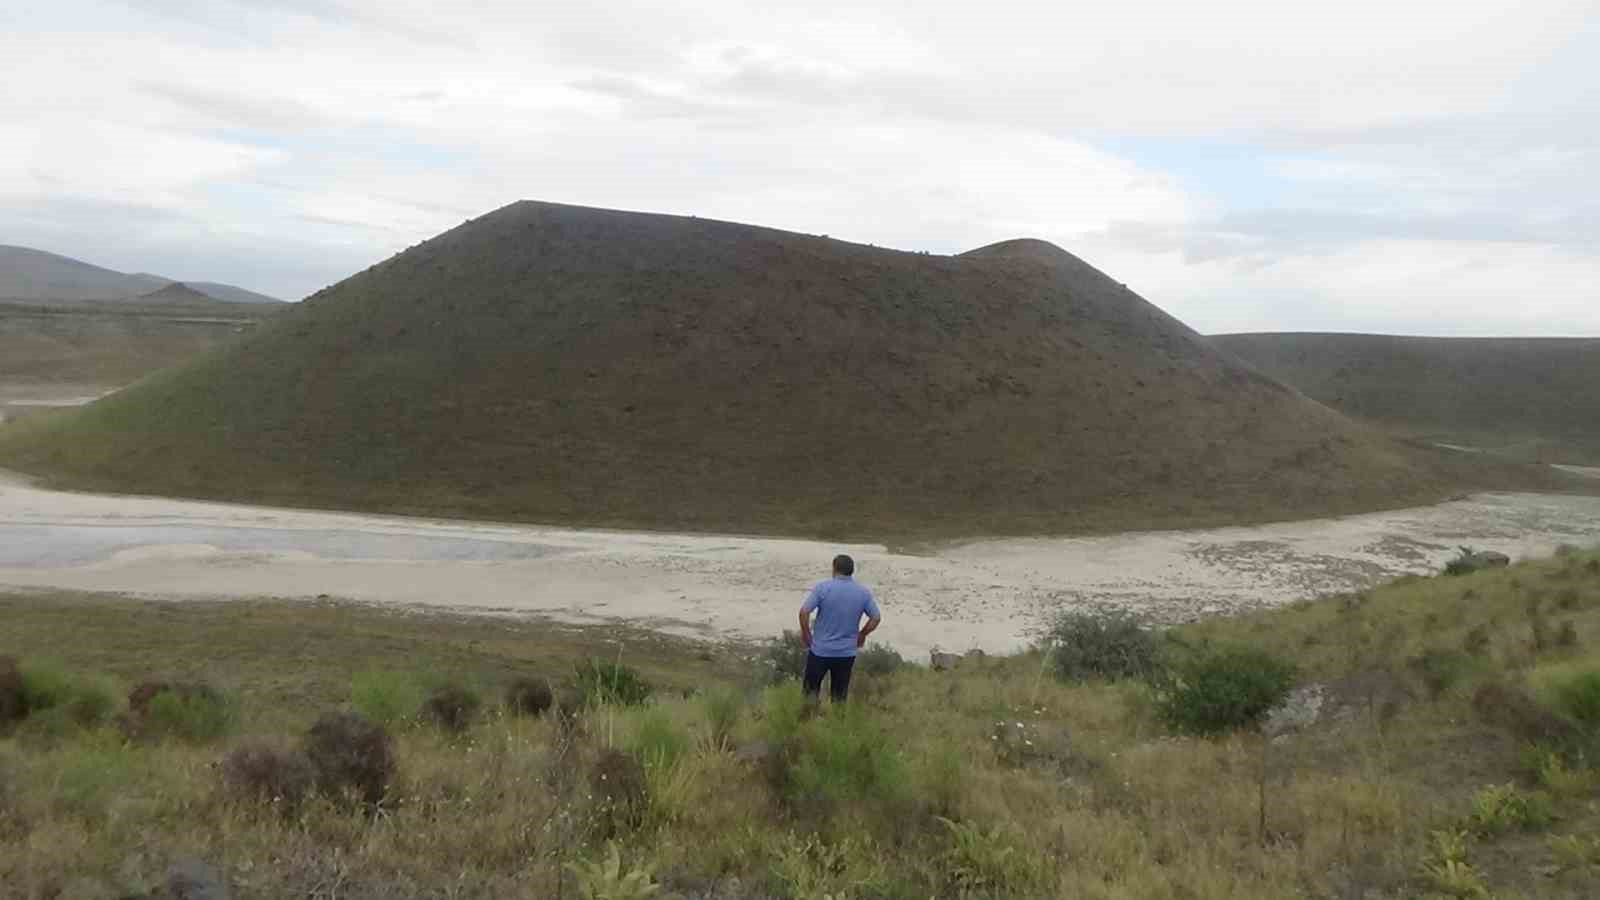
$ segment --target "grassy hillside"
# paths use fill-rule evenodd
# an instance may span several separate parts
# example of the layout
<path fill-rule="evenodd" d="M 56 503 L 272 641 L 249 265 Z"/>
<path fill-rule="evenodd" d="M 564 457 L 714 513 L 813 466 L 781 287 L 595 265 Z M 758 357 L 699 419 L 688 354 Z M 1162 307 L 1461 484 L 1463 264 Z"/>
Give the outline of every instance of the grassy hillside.
<path fill-rule="evenodd" d="M 67 306 L 0 303 L 0 385 L 78 384 L 111 388 L 124 386 L 160 368 L 175 365 L 234 340 L 268 318 L 270 308 L 192 299 L 188 302 L 165 304 L 75 304 Z"/>
<path fill-rule="evenodd" d="M 1600 339 L 1475 339 L 1402 337 L 1344 334 L 1242 334 L 1214 336 L 1213 342 L 1271 376 L 1348 415 L 1439 440 L 1485 447 L 1515 458 L 1600 466 L 1600 351 Z"/>
<path fill-rule="evenodd" d="M 21 656 L 24 686 L 55 704 L 28 714 L 0 744 L 0 887 L 6 897 L 147 896 L 184 857 L 211 864 L 240 897 L 644 897 L 618 889 L 629 875 L 664 898 L 1118 898 L 1122 900 L 1273 898 L 1589 898 L 1600 874 L 1600 552 L 1575 552 L 1469 577 L 1410 578 L 1371 592 L 1175 629 L 1156 639 L 1147 677 L 1059 679 L 1057 668 L 1106 671 L 1140 657 L 1127 637 L 1091 639 L 940 673 L 881 661 L 858 674 L 851 708 L 807 717 L 792 682 L 769 687 L 743 653 L 633 634 L 327 604 L 257 603 L 176 604 L 77 596 L 0 597 L 0 653 Z M 392 758 L 370 742 L 345 744 L 358 774 L 389 773 L 371 808 L 307 789 L 294 736 L 337 707 L 389 722 Z M 1253 726 L 1197 737 L 1187 725 L 1254 691 L 1263 652 L 1291 661 L 1301 709 L 1321 712 L 1267 742 Z M 656 690 L 641 706 L 574 692 L 572 661 L 592 655 L 633 665 Z M 523 717 L 498 702 L 513 677 L 550 677 L 571 713 Z M 220 689 L 213 704 L 156 704 L 140 715 L 119 698 L 148 679 Z M 457 685 L 486 705 L 462 719 L 429 698 L 428 686 Z"/>
<path fill-rule="evenodd" d="M 1468 484 L 1436 457 L 1392 442 L 1252 371 L 1091 266 L 1044 242 L 1017 240 L 953 258 L 901 252 L 717 221 L 522 202 L 474 220 L 319 293 L 236 347 L 39 427 L 0 436 L 0 462 L 75 487 L 601 525 L 878 537 L 1086 530 L 1298 517 L 1436 500 Z M 1556 476 L 1507 470 L 1496 474 L 1498 487 L 1553 487 Z"/>

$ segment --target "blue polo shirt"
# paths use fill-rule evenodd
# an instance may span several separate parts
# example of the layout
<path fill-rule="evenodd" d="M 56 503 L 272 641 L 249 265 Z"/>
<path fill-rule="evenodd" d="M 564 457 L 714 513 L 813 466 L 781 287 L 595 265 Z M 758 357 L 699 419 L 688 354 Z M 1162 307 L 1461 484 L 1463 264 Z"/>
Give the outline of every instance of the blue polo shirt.
<path fill-rule="evenodd" d="M 870 590 L 847 576 L 836 576 L 829 580 L 819 583 L 811 591 L 801 608 L 804 613 L 817 612 L 812 632 L 813 637 L 811 651 L 816 656 L 829 658 L 854 657 L 857 653 L 857 639 L 863 613 L 872 619 L 882 616 Z"/>

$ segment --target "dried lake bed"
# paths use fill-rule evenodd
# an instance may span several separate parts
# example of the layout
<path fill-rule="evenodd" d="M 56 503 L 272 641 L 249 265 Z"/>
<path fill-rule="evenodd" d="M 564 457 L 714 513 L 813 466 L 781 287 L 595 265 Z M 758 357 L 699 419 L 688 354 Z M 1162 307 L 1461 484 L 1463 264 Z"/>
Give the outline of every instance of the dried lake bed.
<path fill-rule="evenodd" d="M 859 577 L 877 591 L 886 611 L 883 639 L 918 657 L 931 649 L 1004 651 L 1026 644 L 1057 609 L 1116 605 L 1167 623 L 1367 587 L 1404 574 L 1436 572 L 1460 545 L 1500 550 L 1518 558 L 1547 554 L 1563 543 L 1600 544 L 1600 497 L 1487 493 L 1440 505 L 1347 517 L 1217 529 L 1125 533 L 1098 537 L 983 540 L 908 554 L 873 546 L 772 538 L 569 529 L 274 508 L 172 499 L 59 492 L 0 477 L 0 588 L 102 591 L 169 599 L 329 596 L 363 602 L 499 615 L 531 615 L 585 623 L 620 620 L 704 638 L 762 638 L 792 625 L 806 587 L 823 576 L 834 552 L 850 552 L 859 560 Z"/>

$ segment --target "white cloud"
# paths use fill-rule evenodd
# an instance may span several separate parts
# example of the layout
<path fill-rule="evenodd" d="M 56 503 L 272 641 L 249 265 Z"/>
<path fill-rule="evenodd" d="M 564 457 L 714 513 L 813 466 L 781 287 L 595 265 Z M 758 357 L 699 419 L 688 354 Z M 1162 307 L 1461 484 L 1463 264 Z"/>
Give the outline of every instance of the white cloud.
<path fill-rule="evenodd" d="M 198 275 L 298 297 L 483 210 L 523 197 L 721 217 L 915 249 L 952 251 L 1025 233 L 1059 241 L 1203 329 L 1283 327 L 1600 330 L 1591 313 L 1600 231 L 1600 101 L 1593 92 L 1600 35 L 1590 0 L 1303 4 L 1242 0 L 1208 4 L 1135 0 L 1092 8 L 1060 3 L 916 4 L 866 0 L 832 11 L 813 4 L 625 0 L 561 7 L 507 0 L 445 5 L 417 0 L 67 1 L 0 10 L 0 51 L 15 79 L 0 101 L 0 237 L 115 265 L 131 254 L 224 261 Z M 1240 149 L 1226 165 L 1185 156 L 1186 141 L 1219 141 Z M 282 273 L 241 263 L 247 245 Z M 1162 141 L 1163 153 L 1141 156 L 1139 142 Z"/>

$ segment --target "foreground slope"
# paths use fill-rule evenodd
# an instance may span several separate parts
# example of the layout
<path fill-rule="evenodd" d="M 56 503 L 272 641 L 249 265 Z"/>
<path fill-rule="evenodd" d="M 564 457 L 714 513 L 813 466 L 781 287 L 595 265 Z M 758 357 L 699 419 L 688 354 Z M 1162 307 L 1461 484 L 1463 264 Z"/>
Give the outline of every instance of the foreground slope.
<path fill-rule="evenodd" d="M 504 616 L 449 616 L 360 604 L 261 600 L 179 602 L 79 595 L 0 595 L 0 657 L 19 656 L 22 682 L 50 688 L 7 737 L 0 724 L 0 882 L 25 897 L 153 897 L 173 862 L 200 857 L 238 897 L 348 896 L 369 898 L 643 896 L 616 885 L 630 871 L 659 898 L 1059 898 L 1109 900 L 1282 900 L 1286 898 L 1593 898 L 1600 879 L 1600 651 L 1600 553 L 1589 551 L 1464 577 L 1410 578 L 1376 590 L 1176 628 L 1149 642 L 1068 620 L 1057 652 L 972 660 L 943 673 L 895 663 L 874 634 L 852 680 L 850 704 L 810 718 L 794 682 L 759 691 L 758 677 L 796 676 L 805 652 L 794 642 L 767 644 L 754 667 L 747 649 L 648 634 L 611 623 L 582 627 Z M 337 759 L 388 784 L 379 815 L 311 794 L 308 727 L 326 713 L 349 708 L 389 725 L 394 745 L 350 739 Z M 1262 674 L 1282 670 L 1261 652 L 1293 657 L 1301 690 L 1267 742 L 1251 727 L 1213 737 L 1191 736 L 1189 711 L 1260 711 Z M 190 702 L 186 716 L 137 711 L 137 685 L 201 684 L 222 692 L 225 702 Z M 615 685 L 655 685 L 649 705 L 623 706 L 629 695 L 598 690 L 605 672 Z M 563 700 L 560 715 L 519 716 L 549 683 Z M 1145 660 L 1148 679 L 1096 677 Z M 621 851 L 616 879 L 596 878 L 593 865 Z M 611 893 L 574 892 L 574 859 L 585 882 Z M 622 638 L 627 669 L 611 669 Z"/>
<path fill-rule="evenodd" d="M 1342 334 L 1238 334 L 1213 337 L 1213 342 L 1270 375 L 1347 414 L 1445 440 L 1478 444 L 1549 462 L 1600 465 L 1600 339 L 1545 338 L 1437 338 Z"/>
<path fill-rule="evenodd" d="M 70 486 L 577 523 L 855 536 L 938 536 L 1098 529 L 1313 515 L 1432 500 L 1461 485 L 1422 457 L 1253 371 L 1092 267 L 1047 243 L 1015 240 L 954 258 L 901 252 L 725 222 L 521 202 L 467 223 L 317 294 L 235 347 L 41 426 L 0 436 L 0 461 Z"/>

